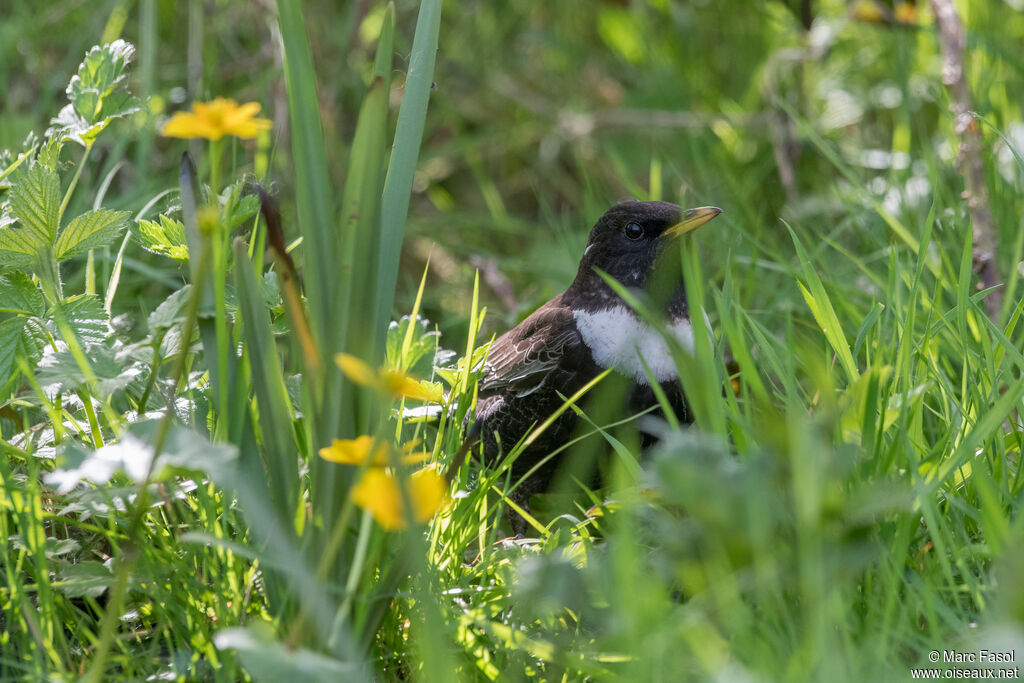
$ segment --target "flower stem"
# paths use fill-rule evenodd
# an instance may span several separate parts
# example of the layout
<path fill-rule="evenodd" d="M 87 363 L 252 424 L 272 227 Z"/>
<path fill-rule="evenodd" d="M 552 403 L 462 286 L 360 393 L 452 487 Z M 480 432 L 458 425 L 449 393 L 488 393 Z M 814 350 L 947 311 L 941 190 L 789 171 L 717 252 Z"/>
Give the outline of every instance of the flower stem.
<path fill-rule="evenodd" d="M 224 139 L 212 140 L 210 143 L 210 187 L 214 206 L 217 205 L 217 198 L 220 188 L 222 158 L 224 149 Z"/>

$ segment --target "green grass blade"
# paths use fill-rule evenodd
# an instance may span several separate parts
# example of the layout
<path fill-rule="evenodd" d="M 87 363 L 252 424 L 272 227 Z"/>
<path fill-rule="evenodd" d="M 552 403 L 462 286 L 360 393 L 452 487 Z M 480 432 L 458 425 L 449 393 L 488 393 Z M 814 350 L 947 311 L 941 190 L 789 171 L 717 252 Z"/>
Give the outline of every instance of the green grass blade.
<path fill-rule="evenodd" d="M 298 491 L 297 455 L 292 424 L 292 412 L 261 286 L 248 256 L 248 248 L 243 240 L 234 240 L 235 276 L 248 360 L 252 370 L 251 377 L 259 414 L 253 416 L 259 423 L 263 441 L 263 451 L 272 501 L 280 516 L 281 526 L 287 529 L 294 518 Z"/>
<path fill-rule="evenodd" d="M 333 310 L 331 304 L 334 288 L 333 275 L 338 258 L 339 247 L 334 233 L 335 193 L 330 185 L 324 138 L 311 51 L 304 26 L 301 0 L 278 0 L 279 25 L 284 46 L 285 74 L 288 94 L 299 230 L 303 237 L 303 259 L 311 325 L 319 347 L 328 360 L 332 351 L 338 348 L 339 340 L 331 334 Z"/>
<path fill-rule="evenodd" d="M 859 375 L 851 350 L 829 297 L 815 268 L 802 244 L 788 223 L 786 226 L 790 233 L 796 249 L 807 284 L 798 283 L 802 294 L 814 317 L 829 343 L 836 353 L 840 363 L 847 375 L 849 382 L 853 383 Z"/>
<path fill-rule="evenodd" d="M 377 320 L 387 320 L 391 312 L 396 284 L 400 251 L 404 234 L 414 175 L 422 139 L 437 49 L 442 4 L 441 0 L 424 0 L 420 8 L 391 157 L 383 193 L 381 212 L 381 247 L 377 283 Z M 383 335 L 385 330 L 379 329 L 378 334 Z"/>

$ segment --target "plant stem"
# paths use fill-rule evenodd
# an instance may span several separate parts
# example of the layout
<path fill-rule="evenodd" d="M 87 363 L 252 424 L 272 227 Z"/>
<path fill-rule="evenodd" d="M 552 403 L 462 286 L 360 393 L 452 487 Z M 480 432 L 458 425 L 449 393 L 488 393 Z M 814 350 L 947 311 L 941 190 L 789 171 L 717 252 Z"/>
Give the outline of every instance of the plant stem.
<path fill-rule="evenodd" d="M 218 205 L 217 199 L 220 188 L 222 158 L 224 149 L 224 139 L 219 140 L 214 140 L 210 142 L 210 188 L 212 196 L 211 198 L 215 207 Z"/>
<path fill-rule="evenodd" d="M 80 160 L 70 184 L 67 189 L 64 197 L 61 203 L 58 215 L 58 225 L 59 225 L 72 195 L 77 185 L 92 149 L 93 141 L 85 144 L 85 150 Z"/>

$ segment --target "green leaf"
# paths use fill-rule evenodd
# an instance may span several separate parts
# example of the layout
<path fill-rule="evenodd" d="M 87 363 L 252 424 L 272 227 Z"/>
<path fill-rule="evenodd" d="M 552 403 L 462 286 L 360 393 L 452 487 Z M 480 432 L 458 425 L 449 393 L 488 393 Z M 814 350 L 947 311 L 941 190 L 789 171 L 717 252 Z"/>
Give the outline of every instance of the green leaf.
<path fill-rule="evenodd" d="M 139 220 L 135 232 L 141 245 L 148 251 L 165 256 L 180 262 L 187 262 L 189 254 L 184 224 L 176 220 L 160 214 L 159 221 Z"/>
<path fill-rule="evenodd" d="M 17 227 L 0 227 L 0 265 L 23 267 L 32 262 L 36 256 L 54 243 L 57 233 L 60 202 L 60 182 L 56 173 L 37 162 L 13 182 L 10 192 L 9 212 L 17 221 Z"/>
<path fill-rule="evenodd" d="M 45 300 L 42 293 L 27 274 L 20 271 L 15 271 L 7 275 L 0 277 L 0 312 L 29 316 L 41 316 L 45 311 Z"/>
<path fill-rule="evenodd" d="M 74 109 L 73 105 L 66 105 L 51 122 L 51 127 L 47 133 L 59 132 L 67 137 L 85 146 L 92 141 L 115 119 L 128 116 L 140 110 L 139 104 L 137 99 L 125 93 L 116 93 L 109 98 L 114 103 L 110 106 L 104 106 L 103 111 L 104 117 L 96 123 L 91 123 L 80 117 Z"/>
<path fill-rule="evenodd" d="M 102 119 L 104 100 L 114 88 L 124 80 L 126 68 L 136 49 L 129 43 L 120 39 L 102 46 L 95 46 L 88 51 L 76 74 L 69 83 L 66 93 L 76 112 L 81 118 L 91 123 L 95 123 Z"/>
<path fill-rule="evenodd" d="M 182 321 L 185 317 L 184 312 L 193 285 L 187 284 L 167 297 L 150 315 L 148 319 L 148 325 L 151 332 L 172 327 Z"/>
<path fill-rule="evenodd" d="M 7 399 L 20 373 L 18 358 L 24 358 L 30 367 L 35 367 L 42 355 L 43 346 L 46 340 L 45 334 L 34 320 L 23 317 L 16 317 L 0 322 L 0 400 Z"/>
<path fill-rule="evenodd" d="M 260 198 L 254 194 L 239 195 L 244 190 L 245 182 L 240 181 L 223 190 L 219 199 L 222 207 L 223 224 L 228 230 L 232 230 L 237 226 L 253 217 L 260 208 Z"/>
<path fill-rule="evenodd" d="M 431 376 L 438 347 L 439 332 L 429 330 L 427 321 L 421 318 L 416 319 L 411 343 L 404 357 L 401 357 L 404 338 L 412 322 L 409 316 L 403 316 L 399 321 L 391 323 L 387 331 L 386 344 L 386 357 L 388 367 L 405 368 L 407 372 L 413 376 L 423 378 Z"/>
<path fill-rule="evenodd" d="M 66 350 L 46 355 L 36 368 L 36 377 L 41 386 L 56 387 L 63 392 L 76 390 L 87 385 L 89 381 L 95 379 L 94 391 L 97 397 L 105 399 L 143 376 L 144 372 L 143 365 L 129 361 L 127 351 L 122 355 L 106 345 L 91 345 L 85 352 L 93 377 L 86 377 L 81 366 L 71 352 Z"/>
<path fill-rule="evenodd" d="M 58 237 L 55 247 L 55 254 L 58 261 L 65 260 L 93 249 L 107 245 L 121 233 L 128 224 L 130 213 L 126 211 L 114 211 L 106 209 L 98 209 L 81 215 L 72 220 Z"/>
<path fill-rule="evenodd" d="M 47 484 L 55 488 L 62 494 L 67 493 L 86 480 L 96 484 L 106 484 L 116 472 L 122 472 L 134 482 L 142 482 L 150 471 L 154 450 L 153 446 L 159 427 L 159 420 L 147 420 L 132 424 L 121 436 L 120 440 L 89 453 L 72 467 L 56 469 L 44 477 Z M 237 448 L 228 444 L 213 444 L 196 432 L 188 428 L 175 425 L 169 431 L 157 461 L 152 468 L 153 482 L 198 472 L 206 474 L 215 482 L 229 482 L 234 470 L 234 461 L 237 456 Z"/>
<path fill-rule="evenodd" d="M 117 40 L 109 44 L 94 47 L 88 51 L 76 74 L 71 80 L 66 91 L 70 101 L 51 122 L 52 126 L 48 133 L 59 131 L 83 145 L 88 145 L 113 119 L 127 116 L 141 109 L 138 100 L 125 91 L 117 88 L 124 83 L 126 68 L 134 53 L 134 47 L 125 41 Z"/>
<path fill-rule="evenodd" d="M 97 561 L 85 561 L 69 565 L 57 573 L 57 581 L 53 586 L 67 597 L 74 598 L 88 597 L 99 598 L 114 582 L 114 577 L 110 570 L 103 564 Z"/>
<path fill-rule="evenodd" d="M 80 295 L 70 298 L 59 304 L 65 320 L 80 343 L 84 346 L 103 343 L 110 333 L 109 321 L 101 300 L 96 295 Z M 56 338 L 61 336 L 56 324 L 56 311 L 51 307 L 47 317 L 47 327 Z"/>

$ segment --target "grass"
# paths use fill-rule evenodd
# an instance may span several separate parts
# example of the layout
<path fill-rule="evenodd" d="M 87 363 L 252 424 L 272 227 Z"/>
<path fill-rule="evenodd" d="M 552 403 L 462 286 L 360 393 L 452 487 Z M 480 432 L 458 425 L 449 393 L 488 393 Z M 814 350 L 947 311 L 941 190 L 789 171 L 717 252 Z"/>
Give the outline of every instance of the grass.
<path fill-rule="evenodd" d="M 110 224 L 100 242 L 54 235 L 72 256 L 0 261 L 0 537 L 0 679 L 310 679 L 905 680 L 935 652 L 1024 651 L 1020 500 L 1024 361 L 1019 286 L 1021 192 L 1019 43 L 1024 19 L 1006 4 L 961 6 L 969 32 L 968 79 L 979 115 L 1006 303 L 991 317 L 973 271 L 971 227 L 952 153 L 957 146 L 930 15 L 922 5 L 919 27 L 866 23 L 839 3 L 824 3 L 809 34 L 783 3 L 756 3 L 739 10 L 659 2 L 589 6 L 585 23 L 574 4 L 388 5 L 350 3 L 341 11 L 281 0 L 272 16 L 257 8 L 112 2 L 91 10 L 63 2 L 42 18 L 17 5 L 0 31 L 25 35 L 27 60 L 15 70 L 11 42 L 0 40 L 0 70 L 9 80 L 0 144 L 16 151 L 0 168 L 0 203 L 27 191 L 28 166 L 45 170 L 61 226 L 99 206 L 154 220 L 153 234 Z M 587 434 L 565 447 L 571 458 L 603 457 L 607 486 L 598 492 L 572 484 L 535 502 L 535 537 L 509 540 L 501 519 L 510 485 L 507 467 L 453 466 L 487 341 L 568 283 L 591 221 L 620 195 L 722 206 L 726 213 L 679 244 L 691 310 L 706 310 L 714 331 L 676 359 L 696 423 L 665 428 L 661 444 L 640 458 L 631 421 L 589 410 Z M 140 113 L 111 122 L 88 151 L 69 139 L 53 161 L 39 145 L 8 175 L 29 129 L 42 133 L 65 100 L 58 96 L 87 48 L 120 35 L 139 44 L 125 87 L 152 100 Z M 262 101 L 278 128 L 262 140 L 189 145 L 196 164 L 180 161 L 186 144 L 155 135 L 176 86 L 203 100 L 218 95 Z M 320 448 L 363 434 L 383 443 L 406 528 L 388 531 L 352 498 L 372 465 L 345 466 L 319 458 Z M 430 452 L 425 471 L 449 475 L 451 501 L 425 524 L 411 518 L 419 499 L 398 446 Z M 439 418 L 421 420 L 414 401 L 380 390 L 382 364 L 439 383 L 449 394 Z M 275 185 L 281 221 L 260 219 L 245 178 Z M 371 387 L 334 366 L 339 350 L 367 360 Z M 188 246 L 190 263 L 167 256 Z M 730 379 L 726 354 L 740 366 Z"/>

